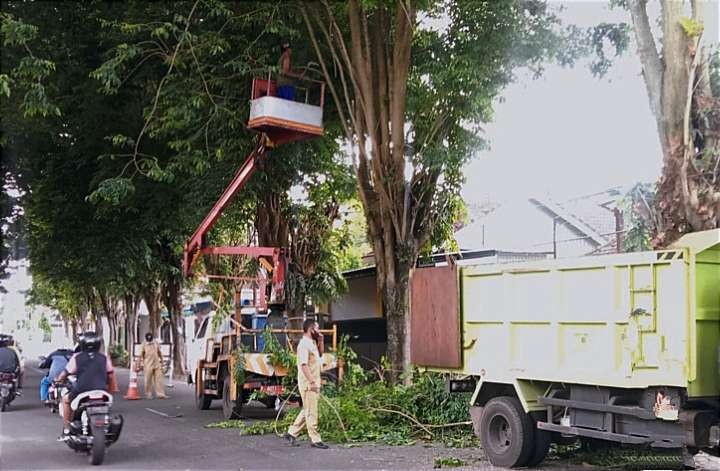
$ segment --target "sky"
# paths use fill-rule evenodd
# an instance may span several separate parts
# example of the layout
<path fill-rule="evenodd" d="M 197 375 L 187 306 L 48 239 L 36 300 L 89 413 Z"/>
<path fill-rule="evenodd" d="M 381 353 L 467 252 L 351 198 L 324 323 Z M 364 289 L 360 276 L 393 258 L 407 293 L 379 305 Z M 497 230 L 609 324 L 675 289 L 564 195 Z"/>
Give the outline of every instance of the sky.
<path fill-rule="evenodd" d="M 504 102 L 495 103 L 495 120 L 484 128 L 491 148 L 481 152 L 466 166 L 463 196 L 468 203 L 478 203 L 489 200 L 502 202 L 511 199 L 548 195 L 559 198 L 589 194 L 613 187 L 658 180 L 661 169 L 661 151 L 633 41 L 625 55 L 620 58 L 604 79 L 594 78 L 583 64 L 570 69 L 549 65 L 543 77 L 535 80 L 525 76 L 508 87 L 502 95 Z M 606 1 L 566 1 L 561 15 L 564 20 L 582 26 L 589 26 L 605 21 L 630 21 L 629 13 L 619 9 L 610 10 Z M 712 37 L 717 38 L 717 0 L 712 0 L 714 8 L 709 14 L 716 20 L 709 30 Z"/>

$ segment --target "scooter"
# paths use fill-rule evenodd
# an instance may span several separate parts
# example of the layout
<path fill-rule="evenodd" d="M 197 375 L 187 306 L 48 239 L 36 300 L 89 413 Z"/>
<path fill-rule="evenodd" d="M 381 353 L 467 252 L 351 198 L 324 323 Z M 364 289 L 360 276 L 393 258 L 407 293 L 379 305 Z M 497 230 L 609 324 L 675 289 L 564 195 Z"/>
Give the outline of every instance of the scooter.
<path fill-rule="evenodd" d="M 17 392 L 18 388 L 18 378 L 16 374 L 12 373 L 0 373 L 0 412 L 5 412 L 8 405 L 15 399 L 18 394 Z"/>
<path fill-rule="evenodd" d="M 89 454 L 89 460 L 92 465 L 101 465 L 104 459 L 106 448 L 116 442 L 120 435 L 124 421 L 122 415 L 111 415 L 111 407 L 114 399 L 111 394 L 103 390 L 94 390 L 79 394 L 71 403 L 71 408 L 73 412 L 68 434 L 64 440 L 70 448 L 77 452 Z M 67 385 L 59 385 L 59 393 L 67 393 Z M 60 415 L 62 416 L 64 404 L 61 400 L 59 408 Z"/>

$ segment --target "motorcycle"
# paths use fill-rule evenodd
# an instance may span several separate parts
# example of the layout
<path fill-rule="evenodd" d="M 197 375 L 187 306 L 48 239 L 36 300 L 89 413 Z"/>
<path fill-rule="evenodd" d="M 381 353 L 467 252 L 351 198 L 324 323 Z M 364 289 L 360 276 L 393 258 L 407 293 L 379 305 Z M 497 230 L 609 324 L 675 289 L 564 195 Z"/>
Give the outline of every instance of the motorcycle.
<path fill-rule="evenodd" d="M 0 373 L 0 412 L 5 412 L 7 407 L 17 396 L 18 380 L 17 375 L 13 373 Z"/>
<path fill-rule="evenodd" d="M 101 465 L 104 459 L 106 447 L 116 442 L 120 435 L 124 421 L 122 415 L 111 415 L 111 407 L 114 399 L 111 394 L 103 390 L 94 390 L 79 394 L 71 403 L 71 408 L 73 412 L 68 434 L 64 440 L 70 448 L 77 452 L 88 453 L 91 465 Z M 67 393 L 67 385 L 59 385 L 55 388 L 61 393 Z M 64 404 L 60 402 L 59 412 L 62 417 Z"/>
<path fill-rule="evenodd" d="M 67 392 L 67 387 L 57 386 L 54 382 L 49 386 L 48 393 L 48 400 L 45 405 L 50 408 L 52 414 L 58 413 L 62 404 L 62 393 L 63 391 Z"/>

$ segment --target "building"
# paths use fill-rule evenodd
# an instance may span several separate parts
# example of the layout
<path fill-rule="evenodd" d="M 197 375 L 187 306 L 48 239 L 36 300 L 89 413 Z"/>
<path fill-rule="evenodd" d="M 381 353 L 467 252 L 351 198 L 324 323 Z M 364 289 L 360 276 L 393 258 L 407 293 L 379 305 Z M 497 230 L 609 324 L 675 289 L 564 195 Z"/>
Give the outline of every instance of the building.
<path fill-rule="evenodd" d="M 620 252 L 622 247 L 623 219 L 622 213 L 618 207 L 619 201 L 624 193 L 619 187 L 601 192 L 561 201 L 557 201 L 549 197 L 536 197 L 506 203 L 484 216 L 479 218 L 456 232 L 455 237 L 461 248 L 474 250 L 486 248 L 525 252 L 551 252 L 555 258 L 560 258 Z"/>
<path fill-rule="evenodd" d="M 361 364 L 366 368 L 371 368 L 378 363 L 386 351 L 387 337 L 386 321 L 383 315 L 381 297 L 378 291 L 375 265 L 348 271 L 344 273 L 348 288 L 347 292 L 323 308 L 329 313 L 331 322 L 338 326 L 339 335 L 349 335 L 349 345 L 358 355 Z M 515 252 L 490 249 L 486 250 L 464 251 L 457 253 L 436 255 L 428 259 L 420 259 L 417 266 L 441 266 L 447 264 L 446 257 L 451 256 L 458 265 L 481 263 L 485 264 L 502 263 L 549 258 L 553 254 L 548 252 Z"/>

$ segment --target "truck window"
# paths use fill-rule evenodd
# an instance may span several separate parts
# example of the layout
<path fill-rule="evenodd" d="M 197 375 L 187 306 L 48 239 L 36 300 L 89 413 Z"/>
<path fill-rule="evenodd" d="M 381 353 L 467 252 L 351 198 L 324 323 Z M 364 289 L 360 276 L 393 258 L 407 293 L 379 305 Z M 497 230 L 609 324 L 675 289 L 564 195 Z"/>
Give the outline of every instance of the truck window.
<path fill-rule="evenodd" d="M 196 338 L 204 338 L 206 330 L 208 325 L 209 317 L 206 317 L 202 322 L 197 334 L 196 333 Z"/>

